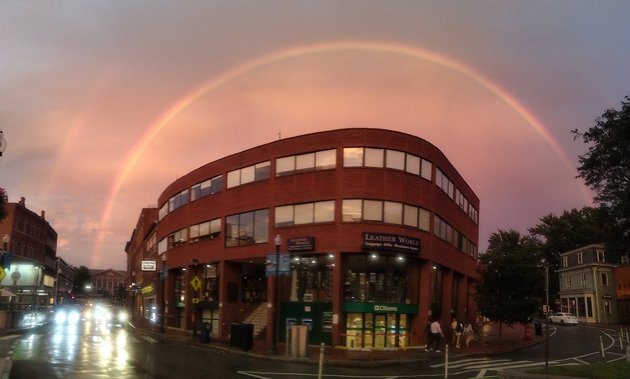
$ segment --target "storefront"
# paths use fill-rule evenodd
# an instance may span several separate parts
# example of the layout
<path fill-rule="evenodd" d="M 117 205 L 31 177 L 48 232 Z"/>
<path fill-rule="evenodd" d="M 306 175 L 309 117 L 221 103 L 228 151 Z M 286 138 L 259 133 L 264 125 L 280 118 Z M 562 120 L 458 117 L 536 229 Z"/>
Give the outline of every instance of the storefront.
<path fill-rule="evenodd" d="M 346 321 L 345 326 L 345 347 L 349 349 L 405 349 L 408 345 L 409 326 L 412 318 L 418 313 L 418 306 L 409 304 L 385 304 L 363 303 L 346 303 L 342 306 Z"/>

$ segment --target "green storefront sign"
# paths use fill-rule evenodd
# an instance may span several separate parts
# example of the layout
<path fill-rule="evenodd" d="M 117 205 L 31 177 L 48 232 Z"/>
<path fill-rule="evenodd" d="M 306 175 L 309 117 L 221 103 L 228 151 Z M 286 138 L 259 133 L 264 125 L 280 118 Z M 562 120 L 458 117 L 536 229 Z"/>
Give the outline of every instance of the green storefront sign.
<path fill-rule="evenodd" d="M 344 312 L 351 313 L 380 313 L 403 314 L 417 314 L 419 310 L 418 305 L 414 304 L 392 303 L 344 303 L 342 308 Z"/>

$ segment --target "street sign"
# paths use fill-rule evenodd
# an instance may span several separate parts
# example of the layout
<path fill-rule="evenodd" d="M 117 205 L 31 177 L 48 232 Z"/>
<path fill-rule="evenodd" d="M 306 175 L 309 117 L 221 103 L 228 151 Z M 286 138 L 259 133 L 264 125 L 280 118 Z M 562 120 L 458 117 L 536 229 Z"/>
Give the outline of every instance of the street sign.
<path fill-rule="evenodd" d="M 194 276 L 190 283 L 192 287 L 195 291 L 198 291 L 200 289 L 201 285 L 201 281 L 199 277 L 198 276 Z"/>
<path fill-rule="evenodd" d="M 0 268 L 0 281 L 2 281 L 6 275 L 6 273 L 3 267 L 1 265 Z"/>
<path fill-rule="evenodd" d="M 284 275 L 289 274 L 290 270 L 290 261 L 291 257 L 290 254 L 279 254 L 279 259 L 280 263 L 278 267 L 278 275 Z M 267 276 L 275 276 L 276 272 L 276 257 L 275 253 L 273 254 L 268 254 L 266 258 L 266 272 Z"/>

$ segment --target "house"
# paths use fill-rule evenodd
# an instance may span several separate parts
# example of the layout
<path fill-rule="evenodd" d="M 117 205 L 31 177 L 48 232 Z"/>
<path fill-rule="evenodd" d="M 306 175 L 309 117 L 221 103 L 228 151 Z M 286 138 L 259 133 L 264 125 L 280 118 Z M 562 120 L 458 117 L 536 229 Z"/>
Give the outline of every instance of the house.
<path fill-rule="evenodd" d="M 619 319 L 617 308 L 615 277 L 614 273 L 615 265 L 606 262 L 605 246 L 601 244 L 593 244 L 560 254 L 560 269 L 558 270 L 560 282 L 560 290 L 559 294 L 561 306 L 561 311 L 572 313 L 583 323 L 598 323 L 602 324 L 617 323 Z"/>

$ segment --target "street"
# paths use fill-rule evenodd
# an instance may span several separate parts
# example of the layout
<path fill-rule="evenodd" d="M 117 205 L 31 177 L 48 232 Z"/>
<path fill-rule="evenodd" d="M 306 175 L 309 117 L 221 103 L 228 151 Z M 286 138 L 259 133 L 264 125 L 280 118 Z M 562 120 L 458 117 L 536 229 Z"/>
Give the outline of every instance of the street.
<path fill-rule="evenodd" d="M 255 356 L 177 341 L 167 340 L 126 327 L 109 328 L 85 322 L 72 325 L 48 325 L 26 333 L 1 336 L 0 353 L 4 357 L 11 356 L 12 367 L 10 379 L 65 378 L 195 378 L 317 378 L 318 364 L 302 363 Z M 621 350 L 618 332 L 582 326 L 568 327 L 555 326 L 550 329 L 549 349 L 544 343 L 522 350 L 499 355 L 477 356 L 450 355 L 447 370 L 444 354 L 428 354 L 422 359 L 402 361 L 394 365 L 372 366 L 360 366 L 323 365 L 323 378 L 367 377 L 372 378 L 441 378 L 447 371 L 450 378 L 485 378 L 496 377 L 497 371 L 544 367 L 547 351 L 549 355 L 549 365 L 575 365 L 625 359 L 625 350 Z M 604 348 L 603 357 L 601 350 L 602 344 Z"/>

